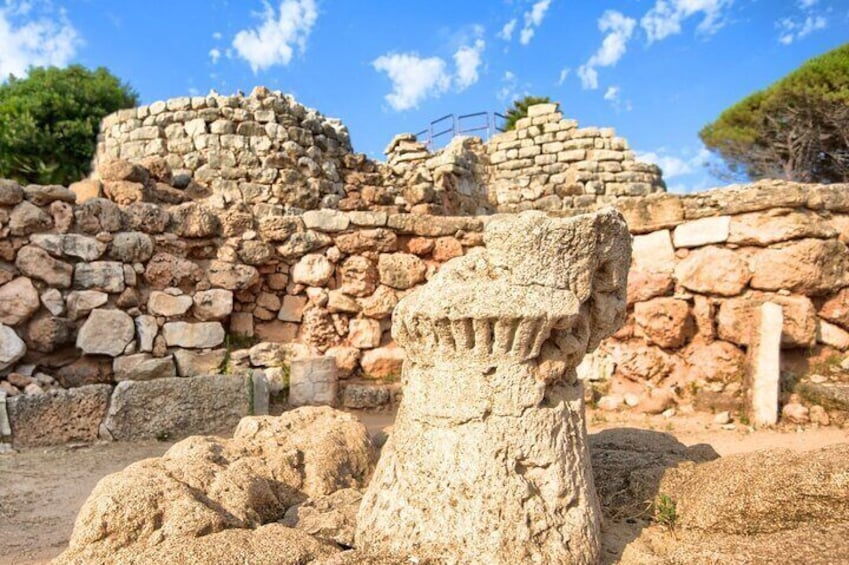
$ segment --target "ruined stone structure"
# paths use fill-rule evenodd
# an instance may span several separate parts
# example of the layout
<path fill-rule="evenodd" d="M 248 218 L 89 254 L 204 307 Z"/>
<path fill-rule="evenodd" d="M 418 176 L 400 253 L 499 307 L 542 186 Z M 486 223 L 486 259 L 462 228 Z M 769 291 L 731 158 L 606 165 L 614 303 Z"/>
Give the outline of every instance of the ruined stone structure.
<path fill-rule="evenodd" d="M 584 355 L 618 327 L 625 313 L 625 279 L 630 258 L 630 238 L 620 214 L 612 210 L 565 220 L 551 219 L 536 211 L 489 222 L 484 235 L 487 250 L 450 261 L 427 285 L 399 301 L 393 320 L 393 335 L 409 356 L 403 375 L 405 393 L 395 426 L 360 508 L 356 545 L 399 555 L 407 554 L 497 564 L 528 563 L 595 563 L 598 557 L 599 515 L 586 446 L 582 383 L 576 379 L 575 368 Z"/>
<path fill-rule="evenodd" d="M 106 118 L 95 177 L 65 188 L 0 182 L 0 434 L 23 446 L 93 439 L 106 432 L 117 438 L 180 432 L 192 418 L 168 409 L 166 399 L 193 399 L 223 416 L 204 432 L 226 427 L 251 410 L 266 377 L 272 395 L 287 387 L 291 359 L 331 355 L 338 365 L 321 390 L 338 390 L 338 403 L 355 409 L 382 406 L 397 398 L 404 351 L 390 336 L 392 310 L 399 300 L 435 276 L 443 263 L 484 246 L 484 226 L 498 219 L 488 188 L 493 168 L 487 149 L 476 140 L 458 139 L 443 151 L 431 155 L 407 135 L 391 142 L 386 165 L 349 152 L 345 129 L 277 94 L 258 89 L 251 97 L 215 97 L 171 101 Z M 737 410 L 745 395 L 746 355 L 751 343 L 749 314 L 766 301 L 783 308 L 782 370 L 805 374 L 799 366 L 849 351 L 847 250 L 849 214 L 847 187 L 769 182 L 685 196 L 658 193 L 614 198 L 634 237 L 626 324 L 578 369 L 583 379 L 600 380 L 598 407 L 656 413 L 680 404 L 703 410 Z M 217 168 L 216 176 L 204 177 L 217 157 L 246 161 L 270 129 L 284 139 L 261 154 L 266 166 Z M 828 421 L 829 412 L 809 403 L 786 413 L 800 420 Z M 558 124 L 558 133 L 574 131 L 547 110 L 518 129 Z M 146 427 L 145 405 L 155 400 L 165 417 Z M 804 383 L 819 396 L 830 397 L 829 383 Z M 252 169 L 274 170 L 269 184 L 260 184 Z M 545 211 L 550 217 L 571 216 L 584 207 Z M 142 129 L 159 137 L 143 142 L 129 139 Z M 130 142 L 129 160 L 108 160 Z M 221 371 L 233 378 L 214 381 L 200 377 Z M 591 208 L 603 205 L 611 194 L 594 197 Z M 259 123 L 265 123 L 265 135 L 248 135 Z M 517 202 L 515 209 L 533 207 L 538 200 Z M 599 132 L 600 143 L 623 144 Z M 212 134 L 213 123 L 234 132 Z M 166 155 L 135 156 L 149 148 Z M 310 382 L 300 390 L 316 391 Z"/>

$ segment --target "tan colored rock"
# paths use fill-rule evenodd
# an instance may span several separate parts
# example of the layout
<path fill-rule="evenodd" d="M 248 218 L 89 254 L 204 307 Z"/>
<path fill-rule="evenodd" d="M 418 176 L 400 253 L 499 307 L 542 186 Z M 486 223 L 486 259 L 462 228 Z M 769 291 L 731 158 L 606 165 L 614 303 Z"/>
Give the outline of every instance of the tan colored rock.
<path fill-rule="evenodd" d="M 108 294 L 104 292 L 91 290 L 84 290 L 80 291 L 73 291 L 68 294 L 67 299 L 68 315 L 71 320 L 76 320 L 88 315 L 92 310 L 105 304 L 108 300 Z"/>
<path fill-rule="evenodd" d="M 23 277 L 18 277 L 0 287 L 0 322 L 9 326 L 16 326 L 27 320 L 39 309 L 40 303 L 38 293 L 29 278 Z"/>
<path fill-rule="evenodd" d="M 406 351 L 404 396 L 393 431 L 359 509 L 355 546 L 395 555 L 420 554 L 463 562 L 506 564 L 538 562 L 593 563 L 599 558 L 599 514 L 584 435 L 582 384 L 575 378 L 575 368 L 589 349 L 593 349 L 624 321 L 626 302 L 625 282 L 630 261 L 630 236 L 622 216 L 614 210 L 557 220 L 537 212 L 488 221 L 484 234 L 487 249 L 449 261 L 426 285 L 402 298 L 393 315 L 393 337 Z M 366 368 L 370 351 L 363 356 L 362 365 Z"/>
<path fill-rule="evenodd" d="M 227 349 L 217 349 L 206 351 L 196 351 L 181 349 L 174 350 L 174 360 L 176 364 L 177 373 L 182 377 L 190 377 L 220 373 L 227 354 Z"/>
<path fill-rule="evenodd" d="M 729 216 L 716 216 L 694 220 L 678 225 L 673 232 L 673 240 L 676 248 L 687 248 L 698 247 L 710 244 L 721 243 L 728 241 L 731 217 Z"/>
<path fill-rule="evenodd" d="M 255 267 L 247 265 L 228 263 L 221 261 L 212 261 L 209 266 L 207 273 L 210 283 L 215 286 L 230 290 L 241 290 L 249 288 L 258 283 L 260 279 L 259 273 Z"/>
<path fill-rule="evenodd" d="M 99 164 L 97 171 L 99 177 L 105 181 L 127 181 L 141 183 L 147 182 L 148 176 L 148 171 L 142 166 L 123 159 L 115 159 Z"/>
<path fill-rule="evenodd" d="M 184 289 L 193 288 L 196 283 L 204 278 L 204 270 L 194 262 L 166 253 L 156 253 L 146 265 L 144 276 L 145 281 L 154 289 L 162 289 L 170 287 L 175 287 Z"/>
<path fill-rule="evenodd" d="M 229 290 L 217 289 L 209 289 L 211 290 L 199 291 L 193 297 L 194 306 L 192 310 L 194 317 L 201 321 L 209 321 L 222 320 L 231 314 L 233 310 L 233 292 Z"/>
<path fill-rule="evenodd" d="M 844 328 L 849 330 L 849 288 L 842 289 L 835 294 L 831 296 L 823 303 L 818 312 L 819 316 Z"/>
<path fill-rule="evenodd" d="M 766 246 L 785 241 L 806 238 L 828 239 L 836 236 L 837 232 L 823 217 L 816 213 L 805 209 L 792 210 L 788 209 L 774 209 L 768 211 L 732 216 L 728 242 L 740 245 L 747 245 Z"/>
<path fill-rule="evenodd" d="M 52 217 L 45 211 L 27 201 L 23 201 L 16 206 L 11 212 L 8 225 L 12 235 L 27 235 L 38 232 L 49 230 L 53 225 Z"/>
<path fill-rule="evenodd" d="M 454 237 L 448 236 L 437 238 L 434 243 L 434 247 L 432 253 L 433 260 L 440 262 L 445 262 L 453 258 L 458 257 L 463 255 L 463 248 L 460 242 Z"/>
<path fill-rule="evenodd" d="M 144 184 L 139 182 L 123 181 L 103 181 L 103 193 L 105 197 L 119 205 L 125 206 L 137 202 L 144 202 L 147 197 L 147 192 Z"/>
<path fill-rule="evenodd" d="M 669 230 L 660 230 L 649 234 L 633 236 L 633 270 L 651 273 L 671 273 L 676 265 L 675 253 Z"/>
<path fill-rule="evenodd" d="M 93 261 L 99 259 L 106 250 L 106 245 L 95 238 L 76 234 L 35 234 L 30 237 L 31 242 L 59 258 L 73 257 L 87 261 Z"/>
<path fill-rule="evenodd" d="M 750 345 L 751 331 L 755 329 L 752 322 L 755 318 L 757 309 L 766 301 L 780 305 L 783 312 L 783 325 L 781 343 L 783 347 L 809 347 L 815 345 L 817 324 L 816 311 L 810 299 L 803 296 L 756 295 L 747 297 L 725 300 L 720 305 L 716 320 L 719 338 L 741 345 Z"/>
<path fill-rule="evenodd" d="M 181 322 L 167 322 L 162 328 L 162 333 L 168 346 L 175 347 L 195 348 L 199 349 L 215 347 L 224 342 L 225 334 L 223 327 L 219 322 L 199 322 L 195 323 Z"/>
<path fill-rule="evenodd" d="M 74 266 L 74 288 L 97 290 L 109 293 L 119 293 L 123 291 L 125 287 L 125 271 L 122 263 L 114 261 L 96 261 L 88 263 L 79 263 Z"/>
<path fill-rule="evenodd" d="M 39 247 L 32 245 L 26 245 L 19 250 L 16 257 L 15 265 L 23 274 L 43 281 L 52 287 L 61 288 L 67 288 L 71 286 L 71 280 L 73 269 L 72 265 L 53 258 L 45 251 Z"/>
<path fill-rule="evenodd" d="M 379 228 L 372 230 L 361 230 L 346 234 L 340 235 L 335 238 L 335 244 L 344 254 L 359 254 L 367 251 L 386 252 L 391 252 L 397 250 L 397 237 L 393 231 L 386 229 Z"/>
<path fill-rule="evenodd" d="M 372 295 L 364 298 L 358 299 L 363 314 L 367 317 L 378 319 L 384 319 L 390 316 L 398 301 L 396 291 L 386 285 L 381 285 L 376 289 Z"/>
<path fill-rule="evenodd" d="M 616 365 L 616 374 L 635 382 L 640 383 L 647 382 L 658 383 L 668 376 L 673 368 L 673 361 L 670 355 L 654 345 L 644 345 L 637 342 L 627 342 L 625 343 L 616 343 L 611 349 L 611 355 Z"/>
<path fill-rule="evenodd" d="M 649 340 L 663 348 L 671 349 L 681 347 L 693 332 L 693 323 L 689 305 L 686 301 L 673 298 L 656 298 L 652 300 L 635 304 L 634 309 L 635 320 Z"/>
<path fill-rule="evenodd" d="M 309 500 L 304 503 L 292 507 L 288 509 L 282 521 L 284 525 L 301 530 L 319 539 L 335 543 L 347 547 L 354 547 L 354 530 L 356 523 L 356 514 L 362 500 L 362 492 L 355 489 L 341 489 L 327 496 Z"/>
<path fill-rule="evenodd" d="M 302 321 L 304 308 L 306 307 L 307 301 L 306 297 L 287 295 L 283 298 L 282 305 L 277 316 L 279 320 L 286 322 L 298 322 Z"/>
<path fill-rule="evenodd" d="M 628 301 L 629 305 L 669 294 L 674 290 L 674 282 L 671 273 L 667 272 L 648 272 L 636 270 L 630 270 L 628 278 Z"/>
<path fill-rule="evenodd" d="M 38 312 L 29 322 L 26 326 L 23 336 L 30 350 L 42 353 L 51 353 L 66 345 L 73 343 L 73 336 L 74 328 L 69 320 L 51 315 L 46 312 Z"/>
<path fill-rule="evenodd" d="M 176 369 L 173 357 L 169 356 L 158 358 L 154 358 L 148 353 L 137 353 L 139 354 L 125 355 L 117 357 L 113 360 L 113 365 L 114 379 L 118 382 L 127 380 L 138 381 L 143 381 L 161 378 L 176 377 Z"/>
<path fill-rule="evenodd" d="M 123 353 L 126 347 L 135 336 L 135 328 L 132 318 L 122 311 L 111 309 L 94 309 L 77 333 L 76 346 L 87 354 L 100 354 L 115 357 Z"/>
<path fill-rule="evenodd" d="M 155 315 L 168 317 L 175 316 L 181 316 L 187 312 L 193 303 L 192 297 L 185 295 L 173 295 L 166 292 L 158 291 L 151 291 L 147 306 L 150 313 Z"/>
<path fill-rule="evenodd" d="M 377 269 L 373 262 L 361 255 L 354 255 L 345 260 L 340 268 L 341 278 L 341 283 L 340 290 L 345 293 L 352 296 L 359 297 L 371 295 L 375 290 L 378 284 L 379 276 Z"/>
<path fill-rule="evenodd" d="M 746 370 L 745 354 L 736 346 L 726 341 L 717 340 L 710 343 L 697 342 L 690 345 L 684 352 L 684 357 L 688 367 L 687 377 L 698 382 L 743 383 Z"/>
<path fill-rule="evenodd" d="M 849 252 L 843 244 L 836 240 L 803 239 L 777 246 L 763 249 L 754 255 L 750 261 L 750 267 L 752 272 L 751 287 L 756 289 L 777 291 L 782 289 L 810 296 L 827 294 L 837 288 L 849 285 Z"/>
<path fill-rule="evenodd" d="M 218 235 L 221 230 L 220 220 L 216 214 L 208 208 L 196 202 L 189 202 L 176 207 L 170 210 L 171 216 L 171 224 L 175 233 L 183 237 L 196 238 L 212 237 Z"/>
<path fill-rule="evenodd" d="M 320 287 L 326 285 L 334 271 L 334 265 L 322 254 L 308 254 L 303 257 L 296 263 L 292 269 L 292 280 L 296 283 L 312 286 Z"/>
<path fill-rule="evenodd" d="M 100 424 L 105 414 L 111 388 L 107 385 L 89 385 L 65 390 L 53 390 L 39 395 L 22 395 L 6 399 L 6 404 L 13 433 L 13 444 L 17 447 L 35 447 L 55 445 L 78 441 L 91 442 L 97 440 Z"/>
<path fill-rule="evenodd" d="M 100 482 L 82 508 L 67 551 L 58 559 L 58 563 L 89 563 L 115 560 L 128 563 L 241 563 L 248 554 L 252 564 L 302 564 L 339 551 L 334 545 L 325 545 L 301 532 L 278 524 L 262 525 L 280 518 L 289 507 L 302 503 L 305 497 L 318 499 L 345 488 L 361 488 L 370 474 L 374 455 L 365 427 L 352 416 L 326 408 L 301 408 L 276 417 L 254 417 L 242 419 L 232 439 L 193 437 L 174 445 L 163 457 L 138 462 Z"/>
<path fill-rule="evenodd" d="M 12 328 L 0 323 L 0 371 L 11 367 L 26 354 L 27 348 L 25 343 Z"/>
<path fill-rule="evenodd" d="M 382 333 L 379 321 L 367 318 L 359 318 L 351 321 L 349 325 L 349 332 L 348 337 L 350 344 L 354 347 L 361 349 L 369 349 L 379 346 Z"/>
<path fill-rule="evenodd" d="M 397 380 L 401 374 L 404 361 L 406 357 L 404 350 L 394 345 L 375 348 L 363 352 L 360 362 L 365 378 L 384 379 L 393 379 Z"/>
<path fill-rule="evenodd" d="M 820 319 L 817 328 L 817 341 L 843 351 L 849 348 L 849 333 L 840 327 Z"/>
<path fill-rule="evenodd" d="M 334 357 L 336 361 L 336 365 L 339 378 L 345 378 L 354 374 L 359 366 L 359 362 L 361 354 L 360 350 L 355 347 L 339 346 L 327 348 L 326 355 Z"/>
<path fill-rule="evenodd" d="M 427 266 L 421 259 L 414 255 L 402 253 L 396 253 L 392 254 L 381 254 L 378 263 L 378 269 L 381 283 L 394 288 L 402 290 L 408 289 L 424 281 L 427 270 Z"/>
<path fill-rule="evenodd" d="M 675 267 L 675 277 L 681 285 L 691 291 L 722 296 L 734 296 L 740 294 L 751 278 L 748 266 L 733 250 L 717 247 L 705 247 L 693 251 Z"/>

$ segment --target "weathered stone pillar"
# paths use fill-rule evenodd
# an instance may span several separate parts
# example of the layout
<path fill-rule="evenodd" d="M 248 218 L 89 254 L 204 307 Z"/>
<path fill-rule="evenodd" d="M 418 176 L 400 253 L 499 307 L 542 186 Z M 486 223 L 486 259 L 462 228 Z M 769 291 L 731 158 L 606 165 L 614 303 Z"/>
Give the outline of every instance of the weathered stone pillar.
<path fill-rule="evenodd" d="M 356 537 L 358 549 L 414 556 L 444 558 L 447 562 L 501 564 L 534 563 L 594 563 L 598 558 L 599 513 L 586 444 L 582 385 L 575 377 L 575 368 L 584 356 L 622 323 L 626 309 L 625 292 L 630 256 L 630 236 L 619 212 L 607 210 L 568 219 L 554 219 L 536 211 L 489 221 L 484 234 L 486 249 L 451 261 L 424 287 L 401 300 L 394 313 L 392 333 L 408 354 L 403 373 L 404 395 L 394 429 L 360 508 Z"/>
<path fill-rule="evenodd" d="M 777 424 L 780 387 L 780 363 L 781 337 L 783 329 L 783 312 L 781 306 L 774 303 L 766 302 L 760 306 L 752 328 L 749 349 L 749 373 L 748 377 L 749 415 L 751 423 L 756 426 L 770 426 Z"/>

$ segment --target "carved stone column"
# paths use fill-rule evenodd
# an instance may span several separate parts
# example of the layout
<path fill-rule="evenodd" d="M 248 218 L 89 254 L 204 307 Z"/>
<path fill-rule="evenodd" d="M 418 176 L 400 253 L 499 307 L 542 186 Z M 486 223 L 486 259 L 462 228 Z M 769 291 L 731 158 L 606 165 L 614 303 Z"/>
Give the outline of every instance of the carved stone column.
<path fill-rule="evenodd" d="M 614 209 L 567 219 L 555 219 L 534 211 L 489 221 L 484 233 L 486 248 L 449 262 L 428 284 L 403 299 L 394 311 L 392 335 L 408 352 L 403 374 L 404 396 L 394 428 L 359 511 L 355 545 L 361 550 L 444 559 L 448 562 L 500 564 L 537 563 L 594 563 L 599 551 L 599 514 L 586 443 L 582 384 L 575 378 L 575 369 L 585 354 L 616 329 L 624 320 L 626 280 L 630 259 L 630 237 L 624 219 Z"/>

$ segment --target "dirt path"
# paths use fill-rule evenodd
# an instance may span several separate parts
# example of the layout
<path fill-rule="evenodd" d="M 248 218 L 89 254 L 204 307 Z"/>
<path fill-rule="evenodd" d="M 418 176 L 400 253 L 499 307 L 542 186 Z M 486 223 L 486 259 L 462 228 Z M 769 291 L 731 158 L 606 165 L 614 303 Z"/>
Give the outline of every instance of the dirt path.
<path fill-rule="evenodd" d="M 22 565 L 46 562 L 60 553 L 67 544 L 76 514 L 93 487 L 103 476 L 121 469 L 130 463 L 145 458 L 159 456 L 170 447 L 171 443 L 145 442 L 141 443 L 103 443 L 85 446 L 30 450 L 0 456 L 0 565 Z M 712 423 L 709 417 L 692 417 L 668 420 L 662 417 L 605 417 L 605 421 L 596 420 L 590 426 L 589 433 L 616 427 L 641 427 L 669 433 L 685 444 L 707 443 L 721 455 L 773 448 L 800 450 L 813 449 L 836 443 L 849 441 L 849 432 L 834 428 L 780 431 L 765 431 L 749 432 L 744 429 L 725 430 Z M 374 432 L 392 423 L 392 416 L 387 414 L 363 415 L 363 422 Z"/>

